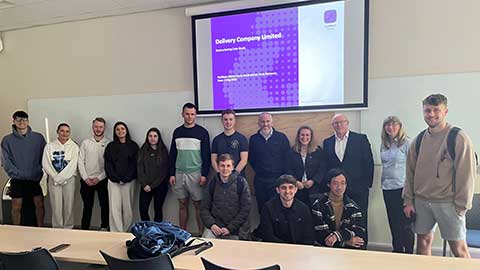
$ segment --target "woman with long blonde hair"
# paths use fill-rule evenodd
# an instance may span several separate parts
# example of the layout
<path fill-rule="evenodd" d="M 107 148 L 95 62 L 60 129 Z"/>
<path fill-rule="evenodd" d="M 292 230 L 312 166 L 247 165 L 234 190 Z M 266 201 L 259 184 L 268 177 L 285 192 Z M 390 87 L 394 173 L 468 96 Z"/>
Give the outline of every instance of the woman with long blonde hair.
<path fill-rule="evenodd" d="M 381 148 L 381 156 L 383 169 L 381 180 L 384 200 L 387 212 L 392 238 L 393 252 L 413 254 L 414 240 L 414 235 L 411 229 L 411 225 L 407 220 L 403 213 L 403 204 L 402 193 L 405 180 L 406 166 L 406 160 L 410 143 L 403 128 L 403 124 L 397 116 L 389 116 L 383 122 L 381 134 L 382 143 Z"/>

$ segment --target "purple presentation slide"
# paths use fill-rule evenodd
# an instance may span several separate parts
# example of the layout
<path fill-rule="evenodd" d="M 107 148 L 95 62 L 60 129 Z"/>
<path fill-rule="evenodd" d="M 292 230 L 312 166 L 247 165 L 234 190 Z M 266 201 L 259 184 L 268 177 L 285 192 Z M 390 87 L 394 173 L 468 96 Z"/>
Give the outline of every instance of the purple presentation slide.
<path fill-rule="evenodd" d="M 288 9 L 267 11 L 223 17 L 215 17 L 211 19 L 212 68 L 213 96 L 214 111 L 229 108 L 245 109 L 298 106 L 299 102 L 298 77 L 298 8 L 289 8 Z"/>

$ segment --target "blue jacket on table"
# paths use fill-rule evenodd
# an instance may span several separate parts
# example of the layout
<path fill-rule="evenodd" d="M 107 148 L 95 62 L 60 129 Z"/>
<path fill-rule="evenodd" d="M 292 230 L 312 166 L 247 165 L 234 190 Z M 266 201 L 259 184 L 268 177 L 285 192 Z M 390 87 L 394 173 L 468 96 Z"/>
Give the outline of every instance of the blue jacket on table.
<path fill-rule="evenodd" d="M 373 157 L 370 144 L 366 135 L 350 131 L 344 155 L 343 161 L 340 161 L 337 156 L 335 150 L 335 134 L 324 140 L 324 150 L 327 161 L 327 171 L 333 168 L 342 168 L 347 172 L 348 184 L 347 190 L 354 192 L 365 192 L 372 187 L 374 170 Z"/>
<path fill-rule="evenodd" d="M 261 238 L 267 242 L 298 244 L 313 245 L 314 239 L 312 221 L 312 216 L 309 207 L 299 200 L 295 198 L 291 208 L 288 209 L 283 206 L 279 196 L 277 196 L 266 203 L 261 213 L 259 229 Z"/>
<path fill-rule="evenodd" d="M 288 139 L 284 133 L 276 131 L 274 128 L 272 135 L 267 141 L 259 131 L 250 137 L 249 146 L 249 163 L 255 171 L 256 175 L 267 177 L 277 177 L 285 173 L 286 169 L 286 158 L 290 148 Z"/>
<path fill-rule="evenodd" d="M 312 208 L 312 213 L 315 235 L 315 242 L 322 246 L 326 246 L 325 242 L 325 238 L 331 234 L 335 234 L 338 240 L 333 247 L 347 247 L 346 242 L 355 236 L 365 239 L 366 233 L 366 229 L 361 225 L 364 218 L 358 205 L 346 195 L 344 195 L 344 206 L 341 221 L 340 228 L 337 232 L 335 222 L 335 215 L 328 193 L 323 193 L 314 201 Z"/>

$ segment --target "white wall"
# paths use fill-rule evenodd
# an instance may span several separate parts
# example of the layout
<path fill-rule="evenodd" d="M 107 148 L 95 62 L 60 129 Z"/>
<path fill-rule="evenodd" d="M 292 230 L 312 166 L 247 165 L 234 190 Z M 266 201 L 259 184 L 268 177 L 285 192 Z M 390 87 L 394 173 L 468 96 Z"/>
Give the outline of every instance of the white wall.
<path fill-rule="evenodd" d="M 0 55 L 0 135 L 10 132 L 11 113 L 18 109 L 26 109 L 27 99 L 46 97 L 103 96 L 161 91 L 192 91 L 191 31 L 189 18 L 185 17 L 183 8 L 66 23 L 8 32 L 4 33 L 5 49 Z M 480 7 L 480 1 L 472 0 L 453 1 L 441 0 L 371 0 L 370 18 L 369 67 L 370 79 L 480 71 L 480 36 L 476 35 L 480 19 L 475 13 Z M 386 216 L 379 186 L 380 168 L 376 166 L 374 187 L 371 192 L 370 241 L 385 243 L 390 241 Z M 360 112 L 350 113 L 352 129 L 362 131 Z M 466 115 L 474 124 L 476 119 L 474 115 Z M 6 177 L 2 171 L 0 178 L 4 181 Z"/>

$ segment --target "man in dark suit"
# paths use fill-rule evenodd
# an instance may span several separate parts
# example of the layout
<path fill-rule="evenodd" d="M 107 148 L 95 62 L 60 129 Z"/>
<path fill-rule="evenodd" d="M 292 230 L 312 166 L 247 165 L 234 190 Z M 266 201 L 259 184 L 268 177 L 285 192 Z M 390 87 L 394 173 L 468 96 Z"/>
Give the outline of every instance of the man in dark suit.
<path fill-rule="evenodd" d="M 370 143 L 366 135 L 354 132 L 349 130 L 349 122 L 346 116 L 342 114 L 336 114 L 332 119 L 332 124 L 335 134 L 324 140 L 324 149 L 327 162 L 327 170 L 334 168 L 341 168 L 345 170 L 348 176 L 349 182 L 347 190 L 347 195 L 359 205 L 365 218 L 363 219 L 365 223 L 363 228 L 368 228 L 368 208 L 369 188 L 372 188 L 374 170 L 373 159 Z M 365 240 L 365 243 L 368 239 L 368 234 Z"/>

